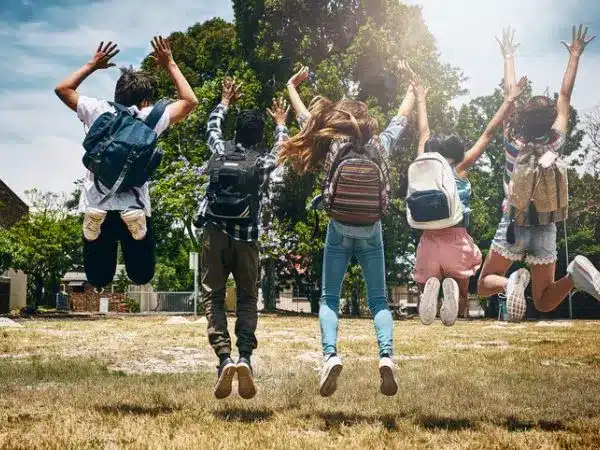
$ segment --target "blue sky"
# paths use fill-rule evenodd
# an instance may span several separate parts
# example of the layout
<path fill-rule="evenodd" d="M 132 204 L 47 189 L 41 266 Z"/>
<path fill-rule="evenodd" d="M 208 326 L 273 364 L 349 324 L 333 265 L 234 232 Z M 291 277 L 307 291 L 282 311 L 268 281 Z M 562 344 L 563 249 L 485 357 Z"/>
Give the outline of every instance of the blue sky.
<path fill-rule="evenodd" d="M 120 65 L 138 64 L 150 48 L 149 40 L 155 33 L 165 35 L 216 16 L 232 20 L 231 2 L 224 0 L 105 0 L 98 2 L 75 0 L 0 0 L 0 68 L 2 75 L 0 79 L 0 178 L 20 194 L 33 186 L 43 190 L 70 191 L 74 180 L 84 175 L 81 160 L 83 129 L 74 114 L 61 105 L 52 90 L 60 79 L 88 60 L 100 40 L 112 40 L 119 43 L 121 51 L 116 62 Z M 469 79 L 465 84 L 470 96 L 455 100 L 458 105 L 471 97 L 490 93 L 502 76 L 502 61 L 493 36 L 509 23 L 517 29 L 517 40 L 522 43 L 518 53 L 517 68 L 519 74 L 528 75 L 533 82 L 535 91 L 541 93 L 548 87 L 558 90 L 567 59 L 567 52 L 558 41 L 570 39 L 570 24 L 584 22 L 595 32 L 600 33 L 600 7 L 596 0 L 442 0 L 405 0 L 406 3 L 422 5 L 424 18 L 437 40 L 442 59 L 462 68 Z M 573 100 L 573 105 L 583 112 L 590 111 L 600 104 L 600 37 L 583 56 Z M 114 69 L 95 74 L 82 84 L 81 93 L 111 99 L 118 72 Z"/>

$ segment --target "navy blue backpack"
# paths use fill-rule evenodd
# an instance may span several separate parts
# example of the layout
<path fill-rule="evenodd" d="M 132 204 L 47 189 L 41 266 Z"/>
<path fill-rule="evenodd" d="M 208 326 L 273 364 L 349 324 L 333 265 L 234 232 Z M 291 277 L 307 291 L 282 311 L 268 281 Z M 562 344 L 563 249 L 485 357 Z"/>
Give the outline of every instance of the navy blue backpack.
<path fill-rule="evenodd" d="M 163 153 L 157 147 L 157 134 L 154 129 L 170 101 L 162 100 L 155 105 L 146 120 L 139 120 L 127 107 L 114 103 L 110 103 L 115 109 L 117 113 L 107 112 L 101 115 L 92 125 L 83 142 L 83 146 L 86 152 L 83 157 L 83 164 L 94 175 L 97 189 L 105 196 L 102 202 L 116 193 L 127 191 L 133 187 L 140 187 L 147 182 L 162 160 Z M 103 192 L 98 182 L 108 188 L 109 192 Z"/>

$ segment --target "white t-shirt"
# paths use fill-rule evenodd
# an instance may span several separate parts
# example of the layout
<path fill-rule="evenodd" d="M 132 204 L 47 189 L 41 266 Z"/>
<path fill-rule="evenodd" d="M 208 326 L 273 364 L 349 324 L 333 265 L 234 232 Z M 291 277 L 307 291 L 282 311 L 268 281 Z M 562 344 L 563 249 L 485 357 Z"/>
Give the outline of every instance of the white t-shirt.
<path fill-rule="evenodd" d="M 100 201 L 104 198 L 104 194 L 97 190 L 94 180 L 94 175 L 87 170 L 83 185 L 83 191 L 81 196 L 79 208 L 80 212 L 85 212 L 88 207 L 101 209 L 122 211 L 130 209 L 143 209 L 147 217 L 151 215 L 151 207 L 148 183 L 139 188 L 133 188 L 125 192 L 115 194 L 99 206 Z M 115 112 L 114 108 L 106 101 L 79 95 L 77 109 L 77 116 L 85 125 L 89 129 L 99 116 L 106 112 Z M 167 108 L 155 127 L 156 134 L 160 136 L 168 127 L 170 123 L 170 117 Z M 141 110 L 133 106 L 128 109 L 137 117 L 143 120 L 150 114 L 152 107 L 146 107 Z M 98 182 L 105 193 L 110 190 Z"/>

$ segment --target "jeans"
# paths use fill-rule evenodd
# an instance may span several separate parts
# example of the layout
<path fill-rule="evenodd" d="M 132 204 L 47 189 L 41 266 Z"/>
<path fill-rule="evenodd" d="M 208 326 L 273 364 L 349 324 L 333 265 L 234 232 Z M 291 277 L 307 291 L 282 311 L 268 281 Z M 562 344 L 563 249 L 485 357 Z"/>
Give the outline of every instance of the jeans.
<path fill-rule="evenodd" d="M 328 227 L 325 245 L 322 279 L 322 296 L 319 316 L 321 330 L 323 351 L 325 355 L 337 352 L 338 318 L 341 287 L 347 268 L 352 256 L 356 256 L 363 272 L 367 287 L 368 305 L 373 316 L 380 356 L 386 354 L 392 356 L 393 334 L 393 319 L 388 305 L 386 293 L 384 252 L 382 238 L 381 223 L 366 227 L 347 226 L 335 221 L 331 220 Z"/>
<path fill-rule="evenodd" d="M 143 240 L 134 240 L 126 225 L 121 218 L 120 211 L 108 211 L 98 239 L 89 242 L 83 237 L 83 251 L 84 267 L 87 279 L 94 287 L 101 288 L 113 282 L 117 267 L 118 245 L 120 243 L 127 274 L 130 279 L 137 285 L 143 285 L 150 282 L 154 276 L 156 261 L 156 245 L 153 234 L 152 218 L 146 216 L 147 233 Z"/>

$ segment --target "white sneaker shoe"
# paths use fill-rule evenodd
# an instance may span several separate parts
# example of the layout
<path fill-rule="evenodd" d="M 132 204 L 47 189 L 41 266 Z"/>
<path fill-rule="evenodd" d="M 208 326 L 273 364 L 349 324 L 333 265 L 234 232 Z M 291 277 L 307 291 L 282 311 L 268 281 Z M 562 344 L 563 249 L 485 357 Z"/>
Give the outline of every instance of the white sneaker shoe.
<path fill-rule="evenodd" d="M 146 218 L 145 214 L 143 210 L 132 210 L 130 211 L 125 211 L 121 212 L 121 218 L 125 223 L 132 236 L 136 240 L 140 240 L 144 239 L 147 233 Z"/>
<path fill-rule="evenodd" d="M 393 396 L 397 393 L 398 389 L 397 383 L 395 379 L 395 365 L 390 357 L 385 356 L 380 359 L 379 365 L 379 369 L 381 380 L 380 389 L 381 393 L 387 396 Z"/>
<path fill-rule="evenodd" d="M 332 354 L 324 361 L 320 376 L 320 395 L 324 397 L 329 397 L 337 390 L 337 379 L 343 368 L 341 359 L 336 354 Z"/>
<path fill-rule="evenodd" d="M 440 312 L 440 318 L 445 326 L 452 326 L 458 318 L 459 299 L 460 296 L 459 291 L 459 287 L 456 281 L 451 278 L 447 278 L 442 282 L 443 296 L 443 300 Z"/>
<path fill-rule="evenodd" d="M 418 308 L 419 315 L 421 322 L 425 325 L 429 325 L 433 323 L 436 317 L 438 300 L 439 295 L 440 283 L 437 278 L 429 278 L 426 283 L 422 294 L 420 300 Z"/>
<path fill-rule="evenodd" d="M 593 265 L 590 260 L 583 256 L 578 255 L 570 264 L 567 270 L 571 276 L 574 285 L 577 290 L 583 291 L 591 295 L 595 298 L 600 301 L 600 273 Z"/>
<path fill-rule="evenodd" d="M 520 269 L 510 275 L 505 289 L 506 301 L 509 322 L 520 322 L 525 317 L 526 311 L 526 306 L 525 290 L 529 284 L 531 276 L 528 270 L 524 269 Z"/>
<path fill-rule="evenodd" d="M 83 228 L 83 232 L 84 236 L 87 241 L 95 241 L 99 237 L 101 230 L 101 226 L 105 220 L 107 213 L 106 211 L 95 208 L 87 208 L 84 215 Z"/>

